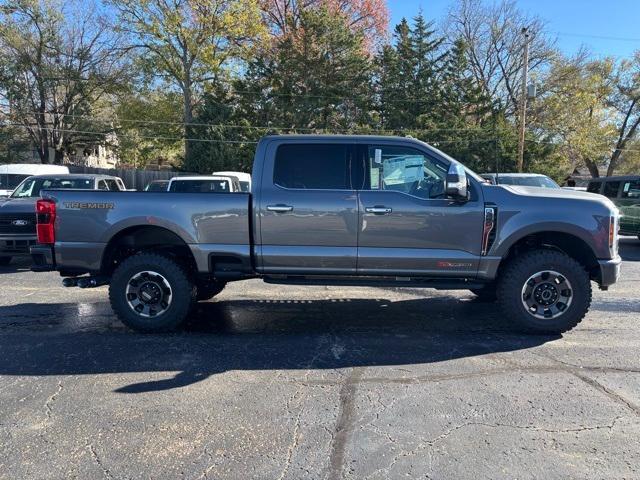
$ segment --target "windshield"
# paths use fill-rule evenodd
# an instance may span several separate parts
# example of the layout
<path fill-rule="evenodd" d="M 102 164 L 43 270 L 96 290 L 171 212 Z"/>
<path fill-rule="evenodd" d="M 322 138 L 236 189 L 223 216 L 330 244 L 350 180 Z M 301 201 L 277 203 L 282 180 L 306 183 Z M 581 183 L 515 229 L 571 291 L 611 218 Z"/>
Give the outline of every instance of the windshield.
<path fill-rule="evenodd" d="M 16 188 L 20 183 L 31 175 L 25 174 L 0 174 L 0 189 L 5 190 L 12 190 Z"/>
<path fill-rule="evenodd" d="M 71 179 L 67 178 L 28 178 L 14 190 L 14 191 L 10 198 L 15 198 L 40 197 L 40 191 L 44 189 L 93 189 L 93 179 L 79 178 L 75 178 Z"/>
<path fill-rule="evenodd" d="M 560 188 L 558 184 L 548 177 L 544 176 L 512 176 L 499 174 L 496 183 L 506 185 L 530 186 L 534 187 L 551 188 L 556 189 Z"/>
<path fill-rule="evenodd" d="M 229 185 L 230 185 L 228 180 L 178 180 L 171 183 L 169 191 L 173 192 L 192 193 L 229 193 L 230 191 Z"/>

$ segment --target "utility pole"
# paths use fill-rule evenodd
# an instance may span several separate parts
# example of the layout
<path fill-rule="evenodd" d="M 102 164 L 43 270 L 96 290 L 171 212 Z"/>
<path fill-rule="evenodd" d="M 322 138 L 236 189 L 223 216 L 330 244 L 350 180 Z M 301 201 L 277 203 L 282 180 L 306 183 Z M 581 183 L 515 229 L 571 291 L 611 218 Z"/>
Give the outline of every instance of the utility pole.
<path fill-rule="evenodd" d="M 524 36 L 525 41 L 524 46 L 523 77 L 522 82 L 521 105 L 519 128 L 519 139 L 518 150 L 517 169 L 519 173 L 523 171 L 524 152 L 525 134 L 527 99 L 528 67 L 529 59 L 529 38 L 528 27 L 523 27 L 521 32 Z"/>

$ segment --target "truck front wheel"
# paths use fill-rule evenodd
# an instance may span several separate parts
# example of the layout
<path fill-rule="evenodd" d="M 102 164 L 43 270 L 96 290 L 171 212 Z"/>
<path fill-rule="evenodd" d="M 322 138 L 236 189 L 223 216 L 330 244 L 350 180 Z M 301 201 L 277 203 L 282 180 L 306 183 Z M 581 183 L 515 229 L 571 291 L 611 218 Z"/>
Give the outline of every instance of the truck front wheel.
<path fill-rule="evenodd" d="M 590 306 L 592 293 L 589 275 L 583 266 L 571 257 L 559 251 L 542 249 L 530 251 L 518 256 L 505 266 L 498 281 L 498 301 L 507 318 L 513 321 L 518 327 L 529 332 L 558 334 L 571 330 L 584 318 Z"/>
<path fill-rule="evenodd" d="M 126 325 L 136 331 L 148 333 L 169 331 L 175 329 L 185 320 L 195 299 L 196 289 L 181 265 L 169 257 L 154 253 L 141 253 L 132 256 L 123 261 L 114 272 L 111 279 L 109 290 L 110 303 L 118 318 Z"/>

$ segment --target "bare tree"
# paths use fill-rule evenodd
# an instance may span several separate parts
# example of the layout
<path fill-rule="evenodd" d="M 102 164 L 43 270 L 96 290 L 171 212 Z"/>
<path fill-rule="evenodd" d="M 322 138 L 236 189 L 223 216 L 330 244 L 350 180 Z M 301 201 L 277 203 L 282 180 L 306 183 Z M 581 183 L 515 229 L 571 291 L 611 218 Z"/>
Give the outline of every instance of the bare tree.
<path fill-rule="evenodd" d="M 495 4 L 488 4 L 482 0 L 461 0 L 450 10 L 446 24 L 447 35 L 452 43 L 459 39 L 463 39 L 467 47 L 467 57 L 469 68 L 478 85 L 482 88 L 484 94 L 502 106 L 509 116 L 517 112 L 520 94 L 518 86 L 523 75 L 523 58 L 524 36 L 520 33 L 525 26 L 529 34 L 529 70 L 533 72 L 543 68 L 556 55 L 553 44 L 544 33 L 544 23 L 540 18 L 527 15 L 519 11 L 514 0 L 504 0 Z"/>
<path fill-rule="evenodd" d="M 614 91 L 610 98 L 610 104 L 618 114 L 619 122 L 616 144 L 612 153 L 607 171 L 607 176 L 611 176 L 624 157 L 625 150 L 632 141 L 638 138 L 638 132 L 640 125 L 640 51 L 637 51 L 632 60 L 621 62 L 616 73 Z"/>
<path fill-rule="evenodd" d="M 121 49 L 118 35 L 106 28 L 94 3 L 67 1 L 63 4 L 52 0 L 14 0 L 0 2 L 0 94 L 5 100 L 2 114 L 5 120 L 23 127 L 35 145 L 42 163 L 50 163 L 49 149 L 53 147 L 55 163 L 61 163 L 65 153 L 79 138 L 93 135 L 86 117 L 95 102 L 118 89 L 125 79 L 125 50 Z"/>

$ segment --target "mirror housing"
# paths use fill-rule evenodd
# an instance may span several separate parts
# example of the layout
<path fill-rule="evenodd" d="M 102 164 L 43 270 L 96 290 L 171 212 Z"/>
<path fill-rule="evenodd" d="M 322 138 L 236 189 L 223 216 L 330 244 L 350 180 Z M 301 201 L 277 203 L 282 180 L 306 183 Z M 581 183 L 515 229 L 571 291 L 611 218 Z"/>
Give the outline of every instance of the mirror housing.
<path fill-rule="evenodd" d="M 451 163 L 446 177 L 446 188 L 445 193 L 447 197 L 460 201 L 468 201 L 468 181 L 463 165 L 456 163 Z"/>

